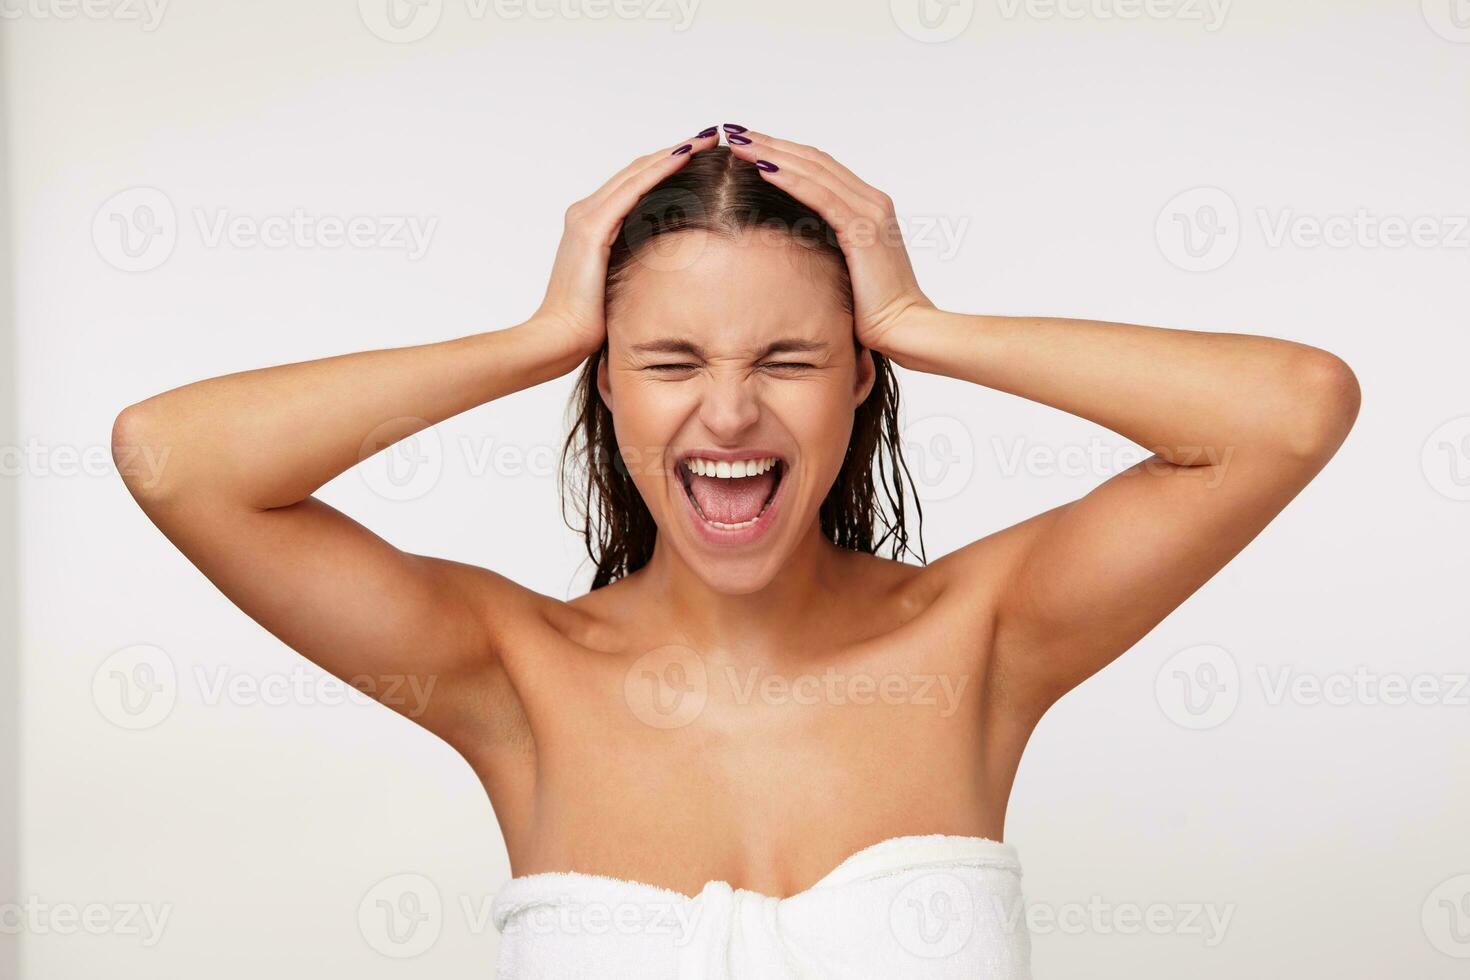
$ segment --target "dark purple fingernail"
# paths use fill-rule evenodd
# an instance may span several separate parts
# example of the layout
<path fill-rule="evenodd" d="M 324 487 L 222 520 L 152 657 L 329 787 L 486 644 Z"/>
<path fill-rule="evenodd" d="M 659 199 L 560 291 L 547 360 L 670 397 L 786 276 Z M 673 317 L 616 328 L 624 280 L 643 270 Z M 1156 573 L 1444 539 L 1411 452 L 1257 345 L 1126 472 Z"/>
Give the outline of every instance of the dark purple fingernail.
<path fill-rule="evenodd" d="M 692 144 L 684 144 L 672 151 L 671 155 L 678 155 L 690 152 L 692 149 Z"/>
<path fill-rule="evenodd" d="M 780 169 L 777 165 L 768 161 L 759 159 L 754 163 L 758 168 L 766 172 L 775 172 Z"/>
<path fill-rule="evenodd" d="M 747 127 L 732 123 L 726 123 L 722 125 L 726 133 L 743 133 L 747 131 Z"/>
<path fill-rule="evenodd" d="M 718 127 L 712 126 L 700 131 L 695 138 L 707 138 L 714 135 L 718 132 Z"/>
<path fill-rule="evenodd" d="M 729 142 L 736 145 L 747 145 L 753 142 L 752 140 L 744 136 L 735 133 L 726 134 Z"/>

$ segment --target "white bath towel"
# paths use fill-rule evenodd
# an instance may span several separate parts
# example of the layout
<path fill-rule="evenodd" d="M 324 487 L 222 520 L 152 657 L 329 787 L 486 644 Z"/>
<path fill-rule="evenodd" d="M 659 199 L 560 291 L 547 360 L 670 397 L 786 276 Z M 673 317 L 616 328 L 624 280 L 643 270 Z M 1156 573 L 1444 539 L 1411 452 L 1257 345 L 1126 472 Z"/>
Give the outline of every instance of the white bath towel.
<path fill-rule="evenodd" d="M 544 873 L 512 878 L 494 899 L 491 917 L 502 935 L 498 966 L 499 980 L 841 980 L 1030 980 L 1030 940 L 1020 886 L 1020 865 L 1012 845 L 976 837 L 933 835 L 896 837 L 856 852 L 808 890 L 782 900 L 712 880 L 695 897 L 643 883 L 581 873 Z"/>

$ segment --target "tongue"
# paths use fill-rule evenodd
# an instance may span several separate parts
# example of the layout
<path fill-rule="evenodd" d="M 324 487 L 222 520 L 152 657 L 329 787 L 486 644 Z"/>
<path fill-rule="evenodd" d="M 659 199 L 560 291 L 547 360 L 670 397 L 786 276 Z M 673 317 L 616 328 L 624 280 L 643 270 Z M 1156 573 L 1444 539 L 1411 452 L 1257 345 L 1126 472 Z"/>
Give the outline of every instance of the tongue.
<path fill-rule="evenodd" d="M 725 479 L 690 475 L 690 486 L 692 494 L 706 519 L 729 524 L 741 523 L 757 517 L 775 485 L 775 468 L 757 476 Z"/>

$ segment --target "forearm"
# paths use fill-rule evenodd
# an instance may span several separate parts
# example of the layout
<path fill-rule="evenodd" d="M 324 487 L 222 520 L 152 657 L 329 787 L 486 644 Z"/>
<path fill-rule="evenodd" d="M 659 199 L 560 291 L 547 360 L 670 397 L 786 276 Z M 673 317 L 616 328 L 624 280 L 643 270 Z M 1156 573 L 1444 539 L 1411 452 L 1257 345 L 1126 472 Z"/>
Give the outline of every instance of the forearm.
<path fill-rule="evenodd" d="M 1357 387 L 1351 372 L 1339 359 L 1314 347 L 1267 337 L 1182 330 L 1082 320 L 967 315 L 922 308 L 885 337 L 882 351 L 903 367 L 958 378 L 1033 400 L 1096 422 L 1181 465 L 1213 464 L 1242 449 L 1311 456 L 1337 447 L 1356 413 Z"/>
<path fill-rule="evenodd" d="M 115 448 L 147 446 L 160 464 L 145 486 L 131 473 L 123 473 L 134 493 L 160 500 L 196 493 L 259 508 L 282 507 L 299 501 L 364 457 L 419 430 L 487 402 L 567 373 L 585 356 L 553 340 L 554 334 L 531 321 L 510 328 L 434 344 L 361 352 L 231 374 L 194 383 L 156 395 L 126 409 L 119 417 L 113 435 Z"/>

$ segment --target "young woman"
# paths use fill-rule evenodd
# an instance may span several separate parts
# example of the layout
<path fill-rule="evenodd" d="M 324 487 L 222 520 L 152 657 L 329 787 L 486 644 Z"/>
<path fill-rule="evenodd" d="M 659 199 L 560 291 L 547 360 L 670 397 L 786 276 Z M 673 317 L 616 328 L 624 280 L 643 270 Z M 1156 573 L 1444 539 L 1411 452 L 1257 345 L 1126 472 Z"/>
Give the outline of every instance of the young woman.
<path fill-rule="evenodd" d="M 715 129 L 637 159 L 569 211 L 543 304 L 525 323 L 448 342 L 359 353 L 229 375 L 158 394 L 120 413 L 113 442 L 170 452 L 162 479 L 127 478 L 147 516 L 240 608 L 300 653 L 341 678 L 410 679 L 433 697 L 413 718 L 465 755 L 490 794 L 516 876 L 496 899 L 503 977 L 1027 977 L 1029 954 L 1014 849 L 1002 841 L 1008 793 L 1029 733 L 1054 701 L 1137 642 L 1256 536 L 1329 460 L 1354 423 L 1360 394 L 1352 371 L 1331 353 L 1285 340 L 1085 321 L 969 315 L 937 309 L 916 284 L 889 198 L 818 149 L 727 124 L 728 147 Z M 365 438 L 393 425 L 386 442 L 581 367 L 573 458 L 585 462 L 586 539 L 597 570 L 593 590 L 568 602 L 538 594 L 484 568 L 401 552 L 311 494 L 361 458 Z M 923 565 L 896 561 L 908 547 L 893 364 L 1009 392 L 1102 424 L 1156 454 L 1084 496 Z"/>

